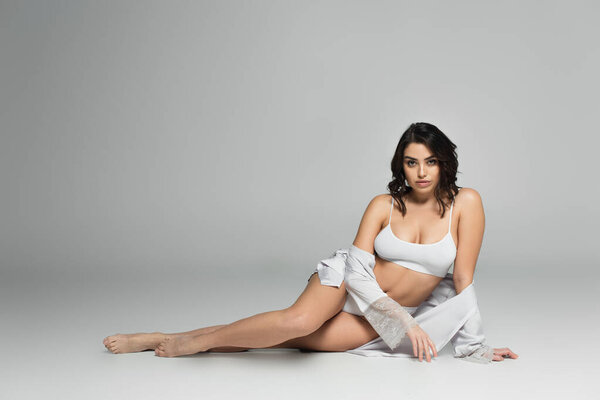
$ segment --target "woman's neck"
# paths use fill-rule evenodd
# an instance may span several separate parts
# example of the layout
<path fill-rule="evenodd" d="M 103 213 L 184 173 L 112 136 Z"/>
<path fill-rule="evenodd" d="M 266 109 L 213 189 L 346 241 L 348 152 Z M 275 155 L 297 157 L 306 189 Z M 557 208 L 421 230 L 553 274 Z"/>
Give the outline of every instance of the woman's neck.
<path fill-rule="evenodd" d="M 433 194 L 424 194 L 416 193 L 413 188 L 413 190 L 408 194 L 407 195 L 407 199 L 411 201 L 410 202 L 415 204 L 419 206 L 426 206 L 437 202 L 437 200 Z"/>

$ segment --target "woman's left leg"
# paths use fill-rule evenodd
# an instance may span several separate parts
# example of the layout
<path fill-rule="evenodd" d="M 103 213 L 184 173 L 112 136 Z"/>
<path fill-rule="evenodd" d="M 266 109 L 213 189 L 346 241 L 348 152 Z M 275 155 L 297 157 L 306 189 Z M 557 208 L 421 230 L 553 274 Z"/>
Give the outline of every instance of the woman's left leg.
<path fill-rule="evenodd" d="M 340 352 L 356 348 L 378 337 L 378 334 L 364 318 L 347 312 L 341 311 L 323 324 L 320 328 L 308 335 L 292 339 L 276 345 L 264 348 L 284 348 L 299 349 L 317 351 Z M 238 352 L 250 350 L 249 348 L 229 346 L 223 347 L 210 348 L 209 352 Z"/>
<path fill-rule="evenodd" d="M 348 350 L 358 347 L 378 337 L 378 334 L 367 321 L 363 317 L 342 311 L 324 323 L 318 330 L 306 336 L 295 338 L 269 348 L 293 348 L 316 351 L 342 352 Z"/>
<path fill-rule="evenodd" d="M 370 341 L 378 336 L 369 323 L 362 318 L 353 314 L 341 311 L 332 318 L 324 323 L 318 330 L 306 336 L 298 337 L 276 345 L 265 348 L 292 348 L 319 351 L 343 351 L 361 346 L 361 345 Z M 194 336 L 200 334 L 211 333 L 227 325 L 217 325 L 184 332 L 167 334 L 159 333 L 165 336 Z M 251 349 L 245 347 L 225 346 L 208 349 L 211 352 L 242 352 Z M 160 342 L 159 340 L 152 349 L 154 349 Z M 136 334 L 139 335 L 153 335 L 151 334 Z"/>
<path fill-rule="evenodd" d="M 225 326 L 225 324 L 201 328 L 190 331 L 175 333 L 164 333 L 160 332 L 146 333 L 122 334 L 117 334 L 106 337 L 103 341 L 103 343 L 108 350 L 116 354 L 123 353 L 138 352 L 148 350 L 155 350 L 158 345 L 167 337 L 180 336 L 194 336 L 194 335 L 211 333 Z"/>
<path fill-rule="evenodd" d="M 287 348 L 320 351 L 340 352 L 356 348 L 378 337 L 378 334 L 364 318 L 347 312 L 341 311 L 323 324 L 320 328 L 308 335 L 292 339 L 276 345 L 264 348 Z M 212 332 L 226 325 L 218 325 L 216 326 L 203 328 L 187 332 L 176 333 L 168 335 L 189 335 L 193 336 L 199 334 Z M 251 349 L 245 347 L 226 346 L 222 347 L 209 348 L 208 352 L 242 352 Z"/>

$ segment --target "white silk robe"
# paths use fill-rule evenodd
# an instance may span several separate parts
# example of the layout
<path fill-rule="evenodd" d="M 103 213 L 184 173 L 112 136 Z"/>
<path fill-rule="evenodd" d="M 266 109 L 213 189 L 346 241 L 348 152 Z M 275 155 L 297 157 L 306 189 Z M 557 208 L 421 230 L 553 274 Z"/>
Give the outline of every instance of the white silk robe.
<path fill-rule="evenodd" d="M 344 280 L 348 294 L 344 311 L 364 316 L 378 333 L 379 337 L 357 348 L 346 351 L 353 354 L 368 356 L 414 357 L 412 343 L 405 335 L 410 328 L 417 324 L 427 333 L 439 351 L 449 342 L 453 344 L 455 357 L 474 362 L 487 363 L 492 361 L 493 349 L 486 345 L 473 282 L 457 295 L 455 289 L 452 274 L 448 273 L 424 302 L 417 307 L 403 307 L 392 299 L 379 287 L 374 275 L 375 255 L 352 245 L 347 249 L 339 249 L 329 258 L 319 261 L 316 270 L 323 285 L 339 287 Z"/>

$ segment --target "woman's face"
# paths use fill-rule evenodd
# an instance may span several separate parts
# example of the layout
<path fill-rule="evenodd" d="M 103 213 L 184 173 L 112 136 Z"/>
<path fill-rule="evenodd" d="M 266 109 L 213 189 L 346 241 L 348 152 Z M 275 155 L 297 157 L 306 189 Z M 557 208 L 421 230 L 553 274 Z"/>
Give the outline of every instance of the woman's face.
<path fill-rule="evenodd" d="M 415 192 L 424 194 L 433 193 L 439 181 L 440 174 L 440 170 L 437 158 L 433 154 L 424 144 L 418 143 L 411 143 L 405 148 L 403 162 L 403 167 L 408 185 L 412 187 Z"/>

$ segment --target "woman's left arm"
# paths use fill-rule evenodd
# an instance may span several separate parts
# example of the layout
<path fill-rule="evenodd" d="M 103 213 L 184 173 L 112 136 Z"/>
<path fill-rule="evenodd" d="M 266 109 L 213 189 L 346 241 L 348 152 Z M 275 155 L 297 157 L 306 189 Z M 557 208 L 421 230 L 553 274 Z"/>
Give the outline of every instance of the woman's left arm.
<path fill-rule="evenodd" d="M 460 212 L 458 224 L 458 243 L 457 254 L 454 263 L 453 278 L 456 291 L 458 294 L 473 281 L 473 277 L 483 238 L 485 226 L 485 218 L 483 206 L 481 198 L 479 194 L 476 190 L 469 188 L 462 188 L 456 198 L 460 197 Z"/>
<path fill-rule="evenodd" d="M 476 265 L 483 239 L 485 224 L 485 216 L 481 197 L 476 190 L 469 188 L 462 188 L 459 193 L 461 197 L 460 201 L 461 205 L 458 226 L 458 242 L 457 255 L 454 263 L 453 278 L 456 293 L 458 294 L 472 282 Z M 506 356 L 515 359 L 519 357 L 508 348 L 492 348 L 485 344 L 485 337 L 482 330 L 481 318 L 477 309 L 476 315 L 455 335 L 453 342 L 456 350 L 464 351 L 474 348 L 469 345 L 480 342 L 479 347 L 465 358 L 477 362 L 502 361 Z"/>

